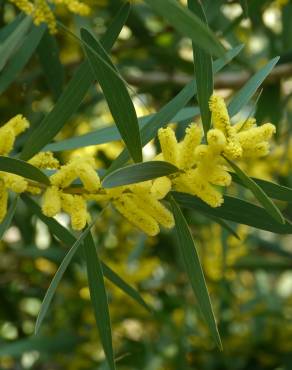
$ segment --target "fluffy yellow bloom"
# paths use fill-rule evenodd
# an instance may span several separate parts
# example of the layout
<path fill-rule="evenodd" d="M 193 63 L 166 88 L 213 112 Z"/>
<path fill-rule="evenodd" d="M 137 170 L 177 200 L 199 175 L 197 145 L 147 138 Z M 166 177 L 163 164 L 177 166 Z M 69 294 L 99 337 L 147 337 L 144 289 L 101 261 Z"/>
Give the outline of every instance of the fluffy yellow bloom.
<path fill-rule="evenodd" d="M 50 177 L 50 181 L 52 185 L 62 188 L 65 188 L 69 186 L 77 177 L 77 176 L 74 165 L 71 163 L 61 166 L 60 170 L 55 173 Z"/>
<path fill-rule="evenodd" d="M 0 155 L 8 155 L 11 150 L 12 150 L 15 140 L 16 136 L 17 136 L 24 131 L 29 127 L 29 123 L 26 118 L 19 114 L 12 118 L 0 128 Z"/>
<path fill-rule="evenodd" d="M 180 168 L 190 168 L 195 164 L 194 149 L 195 148 L 200 144 L 202 137 L 202 131 L 201 129 L 198 125 L 192 124 L 186 129 L 186 133 L 184 138 L 182 142 L 180 143 L 179 148 L 179 162 L 178 164 Z"/>
<path fill-rule="evenodd" d="M 40 152 L 29 160 L 29 163 L 38 168 L 45 169 L 55 169 L 59 168 L 59 161 L 54 157 L 52 152 Z"/>
<path fill-rule="evenodd" d="M 56 186 L 52 186 L 47 188 L 42 198 L 42 211 L 46 216 L 51 217 L 55 216 L 55 215 L 61 211 L 61 194 L 59 190 Z"/>
<path fill-rule="evenodd" d="M 71 225 L 73 229 L 79 231 L 83 229 L 86 225 L 87 221 L 87 211 L 86 202 L 84 198 L 82 196 L 78 195 L 64 194 L 64 192 L 61 196 L 61 206 L 64 211 L 70 215 L 71 219 Z"/>
<path fill-rule="evenodd" d="M 218 129 L 224 135 L 226 142 L 219 151 L 221 151 L 227 157 L 232 160 L 237 160 L 243 157 L 259 157 L 267 155 L 269 151 L 269 146 L 268 142 L 276 130 L 275 126 L 270 123 L 265 124 L 259 127 L 256 126 L 256 122 L 254 118 L 250 118 L 243 122 L 242 121 L 232 126 L 229 118 L 227 108 L 223 99 L 215 94 L 210 97 L 209 106 L 212 113 L 212 121 L 218 136 Z M 211 144 L 210 138 L 215 133 L 210 134 L 213 130 L 208 131 L 208 141 Z"/>
<path fill-rule="evenodd" d="M 90 14 L 90 10 L 89 6 L 78 0 L 22 0 L 8 0 L 14 4 L 22 11 L 28 15 L 32 16 L 35 25 L 39 25 L 45 22 L 48 26 L 50 33 L 55 34 L 57 31 L 57 25 L 55 15 L 51 9 L 50 4 L 63 5 L 71 12 L 83 16 Z"/>
<path fill-rule="evenodd" d="M 159 226 L 157 221 L 147 213 L 146 213 L 144 209 L 137 207 L 136 199 L 135 195 L 131 194 L 123 194 L 120 198 L 112 202 L 117 210 L 134 225 L 143 231 L 148 235 L 153 236 L 157 235 L 159 232 Z"/>
<path fill-rule="evenodd" d="M 153 182 L 150 191 L 154 198 L 159 200 L 164 198 L 169 192 L 171 189 L 171 185 L 172 187 L 171 181 L 168 177 L 164 176 L 153 180 Z"/>
<path fill-rule="evenodd" d="M 2 171 L 1 176 L 4 181 L 5 187 L 17 193 L 21 193 L 26 191 L 27 189 L 28 184 L 26 180 L 22 177 L 18 175 L 10 173 L 3 173 Z"/>
<path fill-rule="evenodd" d="M 99 176 L 98 175 L 95 170 L 94 160 L 93 159 L 83 160 L 84 159 L 80 158 L 74 161 L 75 169 L 75 170 L 83 184 L 85 189 L 91 192 L 93 192 L 98 191 L 101 185 Z"/>
<path fill-rule="evenodd" d="M 177 142 L 174 131 L 169 127 L 165 128 L 163 128 L 158 130 L 158 136 L 164 160 L 175 165 L 179 164 L 178 163 L 178 153 L 179 155 Z"/>
<path fill-rule="evenodd" d="M 3 181 L 0 180 L 0 223 L 1 223 L 6 215 L 7 211 L 8 195 L 8 193 L 5 186 Z"/>

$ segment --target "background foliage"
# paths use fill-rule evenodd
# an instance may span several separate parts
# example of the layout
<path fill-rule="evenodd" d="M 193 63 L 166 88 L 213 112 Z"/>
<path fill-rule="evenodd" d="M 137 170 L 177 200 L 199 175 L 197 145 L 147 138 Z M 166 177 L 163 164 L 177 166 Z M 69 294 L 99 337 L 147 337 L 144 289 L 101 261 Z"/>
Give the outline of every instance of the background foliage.
<path fill-rule="evenodd" d="M 163 231 L 157 236 L 149 239 L 108 206 L 91 229 L 101 260 L 138 291 L 151 308 L 151 313 L 106 279 L 116 365 L 118 369 L 160 370 L 165 369 L 290 369 L 292 361 L 291 260 L 292 256 L 290 224 L 276 224 L 270 215 L 246 208 L 246 204 L 226 199 L 224 206 L 213 213 L 198 201 L 193 209 L 185 209 L 184 213 L 199 252 L 219 329 L 224 351 L 220 352 L 213 341 L 201 314 L 184 270 L 175 231 Z M 17 140 L 15 151 L 25 159 L 38 152 L 45 143 L 63 161 L 77 154 L 94 154 L 103 168 L 109 168 L 123 148 L 102 93 L 101 86 L 108 102 L 122 89 L 121 80 L 113 78 L 110 61 L 106 65 L 96 58 L 94 76 L 101 84 L 94 84 L 88 63 L 96 56 L 89 36 L 79 30 L 87 27 L 110 54 L 113 62 L 130 86 L 129 92 L 139 116 L 146 116 L 158 111 L 179 93 L 194 76 L 193 51 L 188 29 L 178 33 L 178 20 L 171 17 L 162 1 L 133 2 L 129 16 L 119 36 L 109 26 L 124 2 L 117 0 L 87 1 L 93 11 L 88 18 L 70 14 L 61 8 L 57 12 L 59 26 L 57 35 L 49 35 L 45 25 L 31 26 L 6 42 L 13 31 L 13 26 L 22 16 L 13 4 L 1 0 L 0 59 L 1 123 L 21 112 L 31 121 L 33 127 Z M 108 369 L 99 336 L 89 295 L 86 267 L 96 276 L 95 266 L 100 266 L 90 245 L 90 234 L 86 235 L 88 249 L 78 249 L 62 278 L 39 333 L 34 335 L 35 324 L 42 300 L 57 269 L 75 238 L 64 230 L 58 232 L 39 214 L 35 205 L 25 196 L 21 196 L 12 221 L 5 233 L 0 244 L 0 369 Z M 291 171 L 292 159 L 291 131 L 292 53 L 291 28 L 292 3 L 288 1 L 210 1 L 202 1 L 210 29 L 216 34 L 226 49 L 237 48 L 232 61 L 214 76 L 214 87 L 230 101 L 235 96 L 228 110 L 244 118 L 254 114 L 259 123 L 272 122 L 277 126 L 277 133 L 269 158 L 247 163 L 244 169 L 249 175 L 282 184 L 282 188 L 273 188 L 270 183 L 258 182 L 267 194 L 273 198 L 287 220 L 292 219 Z M 178 137 L 182 137 L 185 127 L 198 115 L 197 100 L 192 100 L 175 116 L 158 117 L 161 121 L 177 123 L 176 132 Z M 199 49 L 203 64 L 195 66 L 199 104 L 208 96 L 206 69 L 210 63 L 206 50 Z M 255 203 L 255 197 L 244 187 L 234 184 L 228 194 Z M 70 83 L 74 94 L 73 102 L 62 101 L 61 94 Z M 154 141 L 143 149 L 145 159 L 158 150 L 158 140 Z M 128 143 L 132 149 L 131 156 L 139 160 L 139 147 L 130 135 Z M 116 125 L 132 119 L 127 110 L 122 117 L 112 111 Z M 57 219 L 63 226 L 68 227 L 68 219 L 63 214 Z M 220 58 L 221 48 L 207 41 Z M 50 132 L 39 124 L 45 120 L 49 124 Z M 80 73 L 80 80 L 72 82 L 73 73 Z M 203 123 L 208 121 L 208 111 L 201 114 Z M 187 201 L 174 194 L 175 199 L 181 204 Z M 233 176 L 236 183 L 243 183 L 238 174 Z M 55 103 L 60 109 L 48 115 Z M 92 209 L 94 215 L 101 210 L 95 205 Z M 104 304 L 98 295 L 95 305 Z M 110 82 L 110 87 L 107 92 L 102 85 Z M 184 231 L 184 225 L 179 220 L 179 231 Z M 73 115 L 69 112 L 75 103 L 76 109 Z M 78 102 L 89 90 L 78 109 Z M 15 204 L 11 198 L 11 215 Z M 7 229 L 1 224 L 1 234 Z"/>

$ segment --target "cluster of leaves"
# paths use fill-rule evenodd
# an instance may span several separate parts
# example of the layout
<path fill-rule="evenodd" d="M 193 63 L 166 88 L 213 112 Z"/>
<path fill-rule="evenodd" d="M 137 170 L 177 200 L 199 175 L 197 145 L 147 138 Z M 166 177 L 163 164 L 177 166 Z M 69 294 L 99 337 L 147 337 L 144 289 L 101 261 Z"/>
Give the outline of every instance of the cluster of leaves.
<path fill-rule="evenodd" d="M 108 7 L 115 14 L 112 21 L 103 35 L 99 37 L 87 26 L 81 28 L 80 35 L 69 30 L 63 23 L 59 23 L 60 29 L 75 40 L 84 51 L 85 57 L 64 88 L 62 83 L 64 70 L 59 58 L 56 39 L 47 32 L 46 25 L 38 27 L 33 25 L 30 18 L 20 15 L 0 30 L 0 67 L 2 72 L 0 78 L 0 91 L 8 96 L 20 73 L 34 54 L 38 54 L 39 60 L 55 103 L 52 109 L 42 117 L 38 114 L 30 114 L 34 127 L 10 158 L 0 157 L 0 170 L 17 174 L 34 181 L 48 184 L 48 175 L 25 162 L 43 149 L 59 153 L 99 144 L 105 144 L 122 139 L 125 147 L 119 156 L 110 163 L 103 174 L 103 186 L 110 187 L 140 182 L 169 174 L 173 170 L 164 163 L 142 163 L 142 148 L 156 137 L 158 129 L 169 123 L 177 123 L 178 131 L 200 114 L 205 133 L 210 127 L 209 98 L 213 91 L 214 77 L 220 70 L 240 55 L 243 46 L 231 42 L 233 35 L 232 31 L 241 19 L 236 19 L 222 33 L 234 47 L 225 50 L 218 38 L 208 27 L 205 13 L 199 1 L 189 0 L 187 7 L 174 0 L 155 1 L 145 0 L 147 6 L 138 4 L 130 14 L 130 4 L 124 3 L 117 12 L 118 0 Z M 241 199 L 230 195 L 224 195 L 224 204 L 218 208 L 212 208 L 194 196 L 173 192 L 168 199 L 175 217 L 176 251 L 196 297 L 196 305 L 200 310 L 210 332 L 218 347 L 222 348 L 221 341 L 198 252 L 191 233 L 192 217 L 196 217 L 196 224 L 202 216 L 220 224 L 226 232 L 236 234 L 229 222 L 248 225 L 260 230 L 268 231 L 278 234 L 292 234 L 292 226 L 289 221 L 291 210 L 286 204 L 292 200 L 292 191 L 288 181 L 283 185 L 248 177 L 237 165 L 229 162 L 234 171 L 233 180 L 244 189 L 249 190 L 260 205 L 249 202 L 243 189 Z M 155 113 L 138 118 L 129 91 L 138 96 L 128 85 L 111 59 L 110 52 L 123 27 L 126 23 L 147 51 L 159 59 L 161 64 L 168 66 L 172 48 L 169 44 L 161 56 L 146 26 L 140 24 L 141 12 L 151 11 L 163 18 L 172 28 L 176 44 L 182 35 L 192 41 L 195 77 L 178 92 L 170 86 L 165 91 L 172 95 L 171 99 L 162 97 L 161 102 L 162 107 Z M 145 308 L 151 311 L 149 306 L 138 292 L 104 262 L 100 258 L 99 244 L 100 238 L 94 238 L 92 229 L 103 218 L 104 210 L 93 208 L 94 220 L 81 235 L 75 236 L 57 221 L 43 215 L 37 203 L 27 195 L 21 195 L 22 204 L 17 197 L 11 203 L 8 214 L 0 227 L 1 238 L 13 223 L 19 226 L 18 210 L 24 202 L 29 213 L 36 216 L 45 223 L 54 239 L 70 248 L 56 272 L 42 302 L 34 331 L 38 333 L 59 284 L 72 259 L 82 250 L 87 272 L 90 295 L 101 343 L 110 369 L 116 368 L 107 295 L 104 282 L 104 277 Z M 116 126 L 103 127 L 81 136 L 72 137 L 54 142 L 55 137 L 78 112 L 92 113 L 97 100 L 103 97 L 91 90 L 95 82 L 99 84 Z M 248 105 L 262 83 L 279 61 L 278 56 L 265 63 L 233 96 L 228 107 L 231 118 Z M 63 336 L 57 340 L 41 336 L 3 345 L 0 354 L 14 356 L 31 349 L 50 352 L 61 342 L 70 349 L 82 339 L 73 337 L 66 341 Z M 192 73 L 187 65 L 175 55 L 172 62 L 177 68 L 183 65 L 184 70 Z M 32 242 L 28 225 L 21 228 L 24 241 Z M 28 99 L 36 99 L 33 95 L 16 104 L 23 104 L 21 110 L 24 114 L 30 104 Z M 273 200 L 285 202 L 281 212 Z M 36 77 L 30 75 L 24 76 L 27 82 Z M 194 106 L 190 103 L 195 96 L 198 105 Z M 212 13 L 219 12 L 219 1 Z M 229 293 L 223 281 L 224 293 Z M 264 90 L 265 99 L 269 99 L 268 93 Z M 253 7 L 260 7 L 255 0 Z M 131 158 L 136 164 L 128 164 Z M 188 210 L 185 216 L 182 209 Z M 276 252 L 285 254 L 284 250 Z M 214 29 L 220 28 L 214 24 Z"/>

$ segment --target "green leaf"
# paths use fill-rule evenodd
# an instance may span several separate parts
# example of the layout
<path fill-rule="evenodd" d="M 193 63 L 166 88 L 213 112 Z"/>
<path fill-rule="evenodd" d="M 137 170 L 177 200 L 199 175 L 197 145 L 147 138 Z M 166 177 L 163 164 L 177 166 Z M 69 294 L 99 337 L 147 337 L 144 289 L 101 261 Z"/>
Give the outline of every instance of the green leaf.
<path fill-rule="evenodd" d="M 12 34 L 22 21 L 24 18 L 23 14 L 20 13 L 9 23 L 0 29 L 0 43 L 2 43 L 7 39 L 10 34 Z"/>
<path fill-rule="evenodd" d="M 3 343 L 1 340 L 0 356 L 10 356 L 15 357 L 19 356 L 25 352 L 36 351 L 43 353 L 48 353 L 50 356 L 54 353 L 58 353 L 71 352 L 75 350 L 73 349 L 85 339 L 78 337 L 71 332 L 63 332 L 55 336 L 38 336 L 30 337 L 18 340 L 13 342 L 9 341 Z"/>
<path fill-rule="evenodd" d="M 35 328 L 35 334 L 37 334 L 39 330 L 43 320 L 47 312 L 53 297 L 60 282 L 65 272 L 73 257 L 89 232 L 94 223 L 88 226 L 85 230 L 78 238 L 68 252 L 62 262 L 52 280 L 43 300 L 40 309 L 39 313 L 37 317 Z"/>
<path fill-rule="evenodd" d="M 150 161 L 147 162 L 125 166 L 114 171 L 104 178 L 102 185 L 105 188 L 112 188 L 118 186 L 130 184 L 137 183 L 153 179 L 164 176 L 167 176 L 180 170 L 175 166 L 170 163 L 163 161 Z"/>
<path fill-rule="evenodd" d="M 279 209 L 277 207 L 272 201 L 266 194 L 260 186 L 245 174 L 245 172 L 239 168 L 236 164 L 224 156 L 223 155 L 224 158 L 236 173 L 242 182 L 254 195 L 259 202 L 274 219 L 278 222 L 284 224 L 285 220 Z"/>
<path fill-rule="evenodd" d="M 51 232 L 61 241 L 65 244 L 69 246 L 73 245 L 76 241 L 76 238 L 67 229 L 57 222 L 54 218 L 50 218 L 46 216 L 42 213 L 41 209 L 38 204 L 25 194 L 21 194 L 21 198 L 30 210 L 35 214 L 46 224 Z M 130 297 L 133 299 L 147 310 L 151 312 L 151 309 L 136 290 L 128 284 L 117 274 L 108 266 L 102 262 L 102 266 L 105 277 Z"/>
<path fill-rule="evenodd" d="M 209 100 L 214 88 L 213 83 L 213 68 L 212 57 L 209 52 L 204 51 L 200 47 L 196 47 L 195 43 L 193 41 L 192 46 L 193 48 L 195 76 L 197 85 L 197 97 L 200 109 L 201 116 L 205 137 L 210 127 L 211 123 L 211 113 L 209 107 Z M 207 25 L 207 21 L 202 4 L 197 0 L 188 0 L 188 5 L 189 9 L 193 12 Z"/>
<path fill-rule="evenodd" d="M 43 151 L 51 151 L 55 152 L 59 151 L 70 150 L 77 148 L 100 144 L 116 141 L 122 139 L 115 125 L 110 125 L 93 131 L 89 133 L 50 144 L 46 145 L 43 149 Z M 186 107 L 179 111 L 170 121 L 179 123 L 189 119 L 191 119 L 199 114 L 199 109 L 196 107 Z M 151 114 L 146 116 L 141 117 L 138 119 L 140 130 L 146 125 L 149 120 L 153 118 L 155 114 Z"/>
<path fill-rule="evenodd" d="M 30 158 L 41 150 L 44 146 L 50 142 L 63 127 L 76 111 L 81 103 L 94 79 L 88 61 L 84 61 L 79 67 L 65 89 L 52 110 L 42 121 L 32 133 L 25 144 L 22 152 L 20 158 L 26 160 Z M 114 40 L 114 35 L 117 37 L 125 22 L 129 11 L 128 7 L 124 7 L 118 14 L 102 39 L 110 50 L 113 45 Z"/>
<path fill-rule="evenodd" d="M 158 129 L 169 123 L 172 118 L 181 110 L 196 93 L 196 82 L 193 80 L 188 83 L 179 93 L 164 106 L 161 109 L 161 110 L 154 115 L 141 130 L 141 136 L 142 146 L 146 145 L 149 141 L 153 139 L 157 133 Z M 220 59 L 214 62 L 214 74 L 220 70 L 242 50 L 242 44 L 226 53 L 225 58 Z M 129 159 L 129 155 L 126 149 L 122 151 L 122 152 L 111 165 L 108 170 L 108 174 L 109 173 L 125 164 Z"/>
<path fill-rule="evenodd" d="M 266 78 L 277 63 L 280 57 L 276 57 L 271 60 L 262 68 L 250 78 L 242 88 L 237 92 L 228 106 L 228 110 L 231 117 L 238 113 L 248 102 L 257 90 L 264 80 Z"/>
<path fill-rule="evenodd" d="M 4 234 L 8 228 L 9 228 L 16 210 L 16 208 L 18 200 L 18 196 L 15 196 L 15 197 L 11 203 L 10 207 L 9 208 L 5 217 L 0 225 L 0 241 L 1 241 Z"/>
<path fill-rule="evenodd" d="M 242 8 L 244 17 L 247 18 L 248 18 L 248 5 L 247 0 L 240 0 L 240 4 Z"/>
<path fill-rule="evenodd" d="M 181 207 L 195 210 L 204 214 L 207 215 L 213 216 L 238 223 L 248 225 L 258 229 L 264 230 L 279 234 L 292 234 L 292 225 L 287 219 L 285 224 L 281 224 L 277 222 L 267 213 L 265 209 L 243 200 L 225 195 L 224 198 L 224 203 L 219 207 L 213 208 L 208 205 L 197 197 L 188 194 L 176 192 L 172 192 L 174 198 Z"/>
<path fill-rule="evenodd" d="M 120 77 L 115 73 L 113 73 L 113 69 L 116 70 L 105 50 L 102 47 L 98 40 L 93 37 L 86 29 L 81 29 L 81 34 L 82 40 L 92 47 L 98 54 L 100 58 L 99 58 L 85 45 L 85 51 L 92 69 L 94 75 L 101 87 L 116 125 L 131 155 L 135 162 L 142 162 L 142 152 L 141 141 L 138 122 L 134 106 L 126 86 Z M 104 60 L 106 64 L 101 61 Z"/>
<path fill-rule="evenodd" d="M 19 46 L 23 40 L 30 27 L 31 27 L 32 21 L 31 17 L 27 16 L 22 20 L 21 21 L 17 26 L 5 39 L 1 44 L 0 47 L 0 72 L 2 71 L 8 61 Z"/>
<path fill-rule="evenodd" d="M 218 346 L 222 351 L 222 345 L 210 299 L 199 257 L 196 247 L 187 223 L 182 212 L 173 198 L 171 197 L 170 199 L 175 220 L 175 228 L 178 241 L 178 248 L 181 255 L 184 266 L 193 290 L 197 300 L 197 303 L 206 322 L 212 336 Z"/>
<path fill-rule="evenodd" d="M 91 300 L 99 333 L 108 364 L 111 370 L 115 370 L 114 353 L 113 353 L 111 329 L 110 318 L 107 297 L 104 282 L 102 266 L 101 265 L 95 246 L 91 233 L 86 236 L 84 243 L 85 258 L 87 267 L 88 282 L 89 286 Z"/>
<path fill-rule="evenodd" d="M 44 31 L 46 27 L 44 24 L 39 27 L 34 26 L 27 36 L 25 38 L 22 44 L 13 56 L 8 62 L 0 76 L 0 94 L 4 92 L 10 85 L 14 81 L 18 74 L 24 67 L 31 57 L 36 48 L 40 41 Z"/>
<path fill-rule="evenodd" d="M 250 178 L 259 186 L 260 186 L 267 195 L 274 199 L 288 202 L 292 203 L 292 188 L 289 188 L 275 183 L 260 179 L 251 177 L 253 178 Z M 241 185 L 246 186 L 242 180 L 241 180 L 237 174 L 233 173 L 231 173 L 233 181 Z"/>
<path fill-rule="evenodd" d="M 42 38 L 37 50 L 40 62 L 46 78 L 47 83 L 49 87 L 52 92 L 55 99 L 57 100 L 61 94 L 64 80 L 64 70 L 59 57 L 59 50 L 57 42 L 55 37 L 50 34 L 47 29 Z"/>
<path fill-rule="evenodd" d="M 37 182 L 43 183 L 49 185 L 50 181 L 48 177 L 40 170 L 32 165 L 24 161 L 17 159 L 7 157 L 3 156 L 0 156 L 0 171 L 2 171 L 19 175 L 25 178 L 30 179 Z"/>
<path fill-rule="evenodd" d="M 201 21 L 199 17 L 191 13 L 188 9 L 181 5 L 178 1 L 174 0 L 166 0 L 162 1 L 152 0 L 144 0 L 149 5 L 158 13 L 163 17 L 179 32 L 183 35 L 191 38 L 194 43 L 205 51 L 217 56 L 224 56 L 224 49 L 212 31 Z"/>

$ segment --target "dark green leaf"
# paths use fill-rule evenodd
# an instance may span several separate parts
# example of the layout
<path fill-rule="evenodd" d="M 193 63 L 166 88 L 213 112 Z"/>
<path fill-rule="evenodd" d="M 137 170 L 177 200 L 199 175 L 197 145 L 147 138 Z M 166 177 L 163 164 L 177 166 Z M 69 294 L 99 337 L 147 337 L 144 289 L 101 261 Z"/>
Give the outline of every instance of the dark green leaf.
<path fill-rule="evenodd" d="M 248 18 L 248 5 L 247 0 L 240 0 L 240 4 L 242 8 L 243 12 L 245 18 Z"/>
<path fill-rule="evenodd" d="M 17 17 L 13 18 L 15 19 L 0 29 L 0 43 L 2 43 L 7 39 L 9 35 L 13 33 L 16 28 L 17 28 L 24 18 L 23 14 L 20 13 Z"/>
<path fill-rule="evenodd" d="M 64 80 L 64 70 L 59 57 L 59 50 L 57 42 L 55 37 L 50 34 L 48 29 L 43 36 L 40 43 L 38 47 L 38 54 L 48 85 L 54 96 L 57 101 L 62 92 L 62 88 Z"/>
<path fill-rule="evenodd" d="M 224 156 L 225 159 L 232 168 L 236 173 L 242 182 L 254 195 L 259 202 L 274 219 L 278 222 L 284 224 L 285 220 L 279 209 L 277 207 L 272 201 L 266 194 L 260 186 L 249 177 L 246 175 L 244 171 L 239 168 L 236 164 Z"/>
<path fill-rule="evenodd" d="M 63 127 L 79 107 L 91 84 L 94 80 L 88 61 L 84 61 L 79 67 L 51 112 L 46 116 L 40 124 L 33 132 L 26 142 L 21 155 L 21 159 L 27 160 L 40 151 L 44 146 L 50 142 Z M 122 11 L 120 11 L 102 39 L 106 43 L 105 47 L 110 49 L 113 45 L 114 40 L 114 35 L 117 37 L 126 20 L 129 9 L 124 6 Z"/>
<path fill-rule="evenodd" d="M 193 49 L 194 61 L 195 76 L 197 85 L 197 97 L 200 109 L 201 116 L 205 137 L 210 127 L 211 123 L 211 113 L 209 107 L 209 99 L 213 92 L 213 69 L 212 56 L 207 52 L 196 46 L 196 45 L 193 41 L 192 45 Z M 207 21 L 202 4 L 197 0 L 188 0 L 188 5 L 189 9 L 193 12 L 207 25 Z"/>
<path fill-rule="evenodd" d="M 174 0 L 166 0 L 162 1 L 152 0 L 144 0 L 149 5 L 158 13 L 163 17 L 179 32 L 183 35 L 191 38 L 194 43 L 201 48 L 206 51 L 217 56 L 224 56 L 224 49 L 220 43 L 217 38 L 201 20 L 196 15 L 191 13 L 188 9 L 182 6 L 178 1 Z"/>
<path fill-rule="evenodd" d="M 262 68 L 248 80 L 244 86 L 237 92 L 228 106 L 228 110 L 231 117 L 238 113 L 242 108 L 242 107 L 246 105 L 257 90 L 264 80 L 266 78 L 277 63 L 280 57 L 276 57 L 271 60 Z"/>
<path fill-rule="evenodd" d="M 173 196 L 181 207 L 195 210 L 204 214 L 214 216 L 238 223 L 248 225 L 258 229 L 264 230 L 280 234 L 292 234 L 292 225 L 287 219 L 285 224 L 281 224 L 277 222 L 267 213 L 265 209 L 240 199 L 228 196 L 224 196 L 224 203 L 219 207 L 213 208 L 208 205 L 197 197 L 185 193 L 173 192 Z"/>
<path fill-rule="evenodd" d="M 206 322 L 213 338 L 220 349 L 222 349 L 222 345 L 210 299 L 202 268 L 201 265 L 196 247 L 191 234 L 187 223 L 182 212 L 173 198 L 171 197 L 170 199 L 175 220 L 175 228 L 178 241 L 178 248 L 182 258 L 183 264 L 194 292 L 197 299 L 197 303 Z"/>
<path fill-rule="evenodd" d="M 89 232 L 93 224 L 90 224 L 86 229 L 78 238 L 68 252 L 62 262 L 52 280 L 43 300 L 41 306 L 36 322 L 35 329 L 35 334 L 37 334 L 39 330 L 43 320 L 45 316 L 58 286 L 65 272 L 73 257 Z"/>
<path fill-rule="evenodd" d="M 252 180 L 260 186 L 264 191 L 267 195 L 274 199 L 288 202 L 292 202 L 292 189 L 275 183 L 260 179 L 256 178 L 252 178 Z M 233 181 L 241 185 L 246 186 L 243 182 L 239 177 L 239 176 L 234 173 L 231 173 Z"/>
<path fill-rule="evenodd" d="M 114 72 L 115 68 L 106 52 L 102 47 L 98 40 L 93 37 L 86 29 L 81 29 L 81 36 L 83 41 L 94 49 L 100 58 L 99 58 L 85 45 L 85 50 L 94 75 L 101 87 L 116 125 L 131 155 L 135 162 L 142 162 L 142 149 L 138 121 L 133 103 L 126 87 L 122 79 Z M 107 63 L 105 64 L 102 60 L 103 60 Z"/>
<path fill-rule="evenodd" d="M 14 81 L 18 74 L 24 67 L 31 57 L 36 48 L 39 43 L 44 31 L 46 27 L 44 24 L 39 27 L 34 26 L 24 40 L 22 44 L 13 56 L 8 62 L 0 76 L 0 94 L 4 92 L 10 85 Z"/>
<path fill-rule="evenodd" d="M 30 179 L 34 181 L 46 184 L 50 184 L 50 180 L 49 179 L 42 171 L 30 164 L 24 161 L 17 159 L 7 157 L 3 156 L 0 156 L 0 171 L 2 171 L 19 175 L 25 178 Z"/>
<path fill-rule="evenodd" d="M 231 226 L 226 222 L 220 218 L 212 216 L 208 216 L 217 223 L 223 228 L 226 230 L 232 235 L 239 240 L 240 240 L 240 238 L 239 236 Z"/>
<path fill-rule="evenodd" d="M 76 239 L 67 229 L 57 222 L 54 218 L 50 218 L 46 216 L 42 213 L 41 209 L 36 202 L 32 200 L 28 195 L 22 194 L 21 198 L 30 210 L 35 214 L 46 224 L 51 232 L 61 241 L 65 244 L 69 246 L 73 245 L 76 241 Z M 137 291 L 116 274 L 112 269 L 102 262 L 102 266 L 104 273 L 105 277 L 120 289 L 145 308 L 149 311 L 151 310 L 150 308 Z"/>
<path fill-rule="evenodd" d="M 9 208 L 5 217 L 0 225 L 0 241 L 1 241 L 4 234 L 9 227 L 10 225 L 16 210 L 17 203 L 18 199 L 18 196 L 16 196 L 11 203 L 10 207 Z"/>
<path fill-rule="evenodd" d="M 71 332 L 69 333 L 63 332 L 57 336 L 51 337 L 45 336 L 40 336 L 30 337 L 18 340 L 11 343 L 11 341 L 5 343 L 1 342 L 0 356 L 10 356 L 14 357 L 19 356 L 25 352 L 36 351 L 43 353 L 47 353 L 51 355 L 54 353 L 59 353 L 70 352 L 74 351 L 74 348 L 83 341 L 81 338 L 76 336 Z"/>
<path fill-rule="evenodd" d="M 107 176 L 103 179 L 102 186 L 105 188 L 110 188 L 118 186 L 130 184 L 137 183 L 157 178 L 158 177 L 167 176 L 180 170 L 175 166 L 170 163 L 163 161 L 150 161 L 142 163 L 130 165 L 118 169 L 112 172 Z"/>
<path fill-rule="evenodd" d="M 107 297 L 104 282 L 102 266 L 98 257 L 94 242 L 91 233 L 88 233 L 84 241 L 84 247 L 87 270 L 89 288 L 91 300 L 99 333 L 100 337 L 107 360 L 108 363 L 111 370 L 115 370 L 114 354 L 112 344 L 111 325 Z"/>
<path fill-rule="evenodd" d="M 32 23 L 32 21 L 31 17 L 27 16 L 28 17 L 25 17 L 9 35 L 7 35 L 6 39 L 1 43 L 0 48 L 0 72 L 2 71 L 4 67 L 15 51 L 19 46 L 23 40 L 30 27 Z"/>

